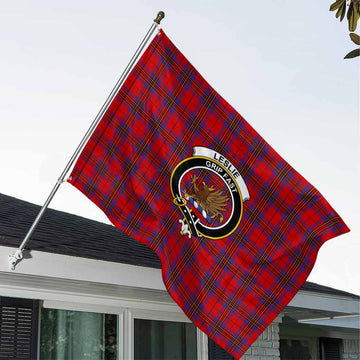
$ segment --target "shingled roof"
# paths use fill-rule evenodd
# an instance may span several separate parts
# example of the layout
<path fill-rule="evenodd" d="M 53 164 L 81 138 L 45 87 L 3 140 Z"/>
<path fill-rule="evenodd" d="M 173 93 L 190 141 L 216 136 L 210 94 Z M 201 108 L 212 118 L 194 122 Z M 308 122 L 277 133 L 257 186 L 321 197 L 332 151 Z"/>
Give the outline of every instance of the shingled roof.
<path fill-rule="evenodd" d="M 161 268 L 160 260 L 151 249 L 126 235 L 113 226 L 64 212 L 51 209 L 47 209 L 26 246 L 27 249 L 35 250 L 65 255 L 76 256 L 100 260 L 157 268 Z M 21 243 L 32 223 L 40 210 L 40 206 L 5 195 L 0 194 L 0 245 L 18 247 Z"/>
<path fill-rule="evenodd" d="M 27 244 L 28 249 L 60 254 L 128 264 L 156 268 L 161 268 L 160 260 L 151 249 L 123 233 L 113 226 L 57 210 L 47 209 L 38 226 Z M 0 245 L 14 247 L 19 246 L 39 211 L 40 206 L 2 194 L 0 194 Z M 343 291 L 309 282 L 305 282 L 301 290 L 350 297 L 359 299 L 359 296 Z"/>

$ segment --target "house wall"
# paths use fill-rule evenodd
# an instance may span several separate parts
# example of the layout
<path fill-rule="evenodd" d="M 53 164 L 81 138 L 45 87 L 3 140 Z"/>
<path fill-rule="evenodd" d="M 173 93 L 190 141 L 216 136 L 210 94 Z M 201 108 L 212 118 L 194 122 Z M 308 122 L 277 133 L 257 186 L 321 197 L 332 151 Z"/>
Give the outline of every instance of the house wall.
<path fill-rule="evenodd" d="M 68 256 L 31 251 L 31 258 L 19 264 L 15 272 L 8 270 L 7 255 L 13 252 L 12 248 L 0 246 L 0 280 L 0 296 L 16 297 L 42 300 L 44 307 L 60 309 L 66 309 L 99 312 L 118 314 L 131 327 L 131 316 L 136 317 L 136 311 L 142 311 L 140 318 L 145 318 L 144 311 L 149 313 L 151 319 L 186 322 L 188 320 L 166 292 L 161 277 L 161 270 L 132 265 L 121 264 Z M 359 350 L 358 331 L 346 329 L 337 330 L 330 327 L 308 327 L 303 324 L 296 324 L 296 328 L 288 327 L 284 328 L 285 319 L 277 318 L 260 336 L 242 358 L 242 360 L 280 360 L 279 324 L 286 331 L 286 335 L 296 338 L 305 335 L 311 339 L 322 337 L 344 338 L 343 352 L 344 360 L 359 360 Z M 358 314 L 359 301 L 349 298 L 326 294 L 321 294 L 304 291 L 299 291 L 290 304 L 298 309 L 338 312 L 344 314 Z M 199 341 L 202 345 L 199 351 L 199 359 L 208 359 L 207 350 L 207 339 L 204 334 L 199 334 Z M 132 349 L 131 337 L 124 339 L 126 349 Z M 131 359 L 127 352 L 124 359 Z"/>
<path fill-rule="evenodd" d="M 320 338 L 335 339 L 341 339 L 342 343 L 342 355 L 341 360 L 360 360 L 360 353 L 359 349 L 360 335 L 359 329 L 324 326 L 308 324 L 291 323 L 287 322 L 286 318 L 284 318 L 280 326 L 280 335 L 282 339 L 299 339 L 307 341 L 311 347 L 311 351 L 313 356 L 313 360 L 320 360 Z"/>
<path fill-rule="evenodd" d="M 280 360 L 280 348 L 279 325 L 281 322 L 281 317 L 277 317 L 252 345 L 248 350 L 243 356 L 240 360 Z"/>
<path fill-rule="evenodd" d="M 344 339 L 343 342 L 343 355 L 342 353 L 343 360 L 360 360 L 360 340 L 350 339 Z"/>

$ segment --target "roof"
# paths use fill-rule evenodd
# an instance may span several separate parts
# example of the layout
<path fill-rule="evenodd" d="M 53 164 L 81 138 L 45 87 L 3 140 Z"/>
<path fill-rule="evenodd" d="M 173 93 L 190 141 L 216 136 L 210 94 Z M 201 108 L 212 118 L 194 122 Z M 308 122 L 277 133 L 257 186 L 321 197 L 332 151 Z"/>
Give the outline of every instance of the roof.
<path fill-rule="evenodd" d="M 305 282 L 301 289 L 301 290 L 305 291 L 314 292 L 333 295 L 349 297 L 356 299 L 360 299 L 360 296 L 344 291 L 340 290 L 330 287 L 310 282 L 306 281 L 308 282 Z"/>
<path fill-rule="evenodd" d="M 157 256 L 151 249 L 139 242 L 132 239 L 113 226 L 64 212 L 51 209 L 47 209 L 25 248 L 46 252 L 122 263 L 157 268 L 161 268 L 161 263 Z M 40 210 L 40 206 L 5 195 L 0 194 L 0 245 L 18 247 L 21 243 Z"/>
<path fill-rule="evenodd" d="M 152 250 L 140 242 L 136 241 L 113 226 L 57 210 L 47 209 L 25 248 L 46 252 L 94 259 L 155 268 L 161 268 L 160 260 Z M 0 194 L 0 245 L 14 247 L 18 247 L 21 243 L 27 232 L 40 210 L 40 206 L 2 194 Z M 359 299 L 360 297 L 354 294 L 306 281 L 302 287 L 302 291 L 307 291 L 355 298 Z"/>

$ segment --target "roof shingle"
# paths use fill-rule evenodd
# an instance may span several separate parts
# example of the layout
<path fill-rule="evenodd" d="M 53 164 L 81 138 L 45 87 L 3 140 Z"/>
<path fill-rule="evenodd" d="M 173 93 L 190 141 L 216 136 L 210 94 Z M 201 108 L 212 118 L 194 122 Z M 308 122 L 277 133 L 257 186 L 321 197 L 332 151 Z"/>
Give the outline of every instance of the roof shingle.
<path fill-rule="evenodd" d="M 113 226 L 64 212 L 51 209 L 47 209 L 27 244 L 28 249 L 88 258 L 156 268 L 161 268 L 160 260 L 152 250 L 139 242 L 134 240 Z M 40 206 L 2 194 L 0 194 L 0 245 L 18 247 L 21 243 L 32 223 L 40 210 Z"/>

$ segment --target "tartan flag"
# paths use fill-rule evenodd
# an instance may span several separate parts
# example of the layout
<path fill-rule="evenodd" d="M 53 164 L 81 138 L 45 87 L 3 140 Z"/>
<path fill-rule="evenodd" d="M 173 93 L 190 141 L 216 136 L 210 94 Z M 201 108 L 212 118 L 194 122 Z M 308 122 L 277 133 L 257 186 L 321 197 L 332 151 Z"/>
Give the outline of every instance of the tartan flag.
<path fill-rule="evenodd" d="M 305 281 L 313 266 L 320 246 L 328 239 L 349 231 L 343 221 L 318 191 L 276 153 L 252 127 L 211 87 L 161 30 L 151 43 L 127 78 L 80 155 L 68 181 L 81 191 L 105 212 L 114 225 L 130 236 L 152 248 L 161 259 L 163 280 L 168 292 L 192 322 L 218 344 L 234 357 L 239 358 L 291 300 Z"/>

